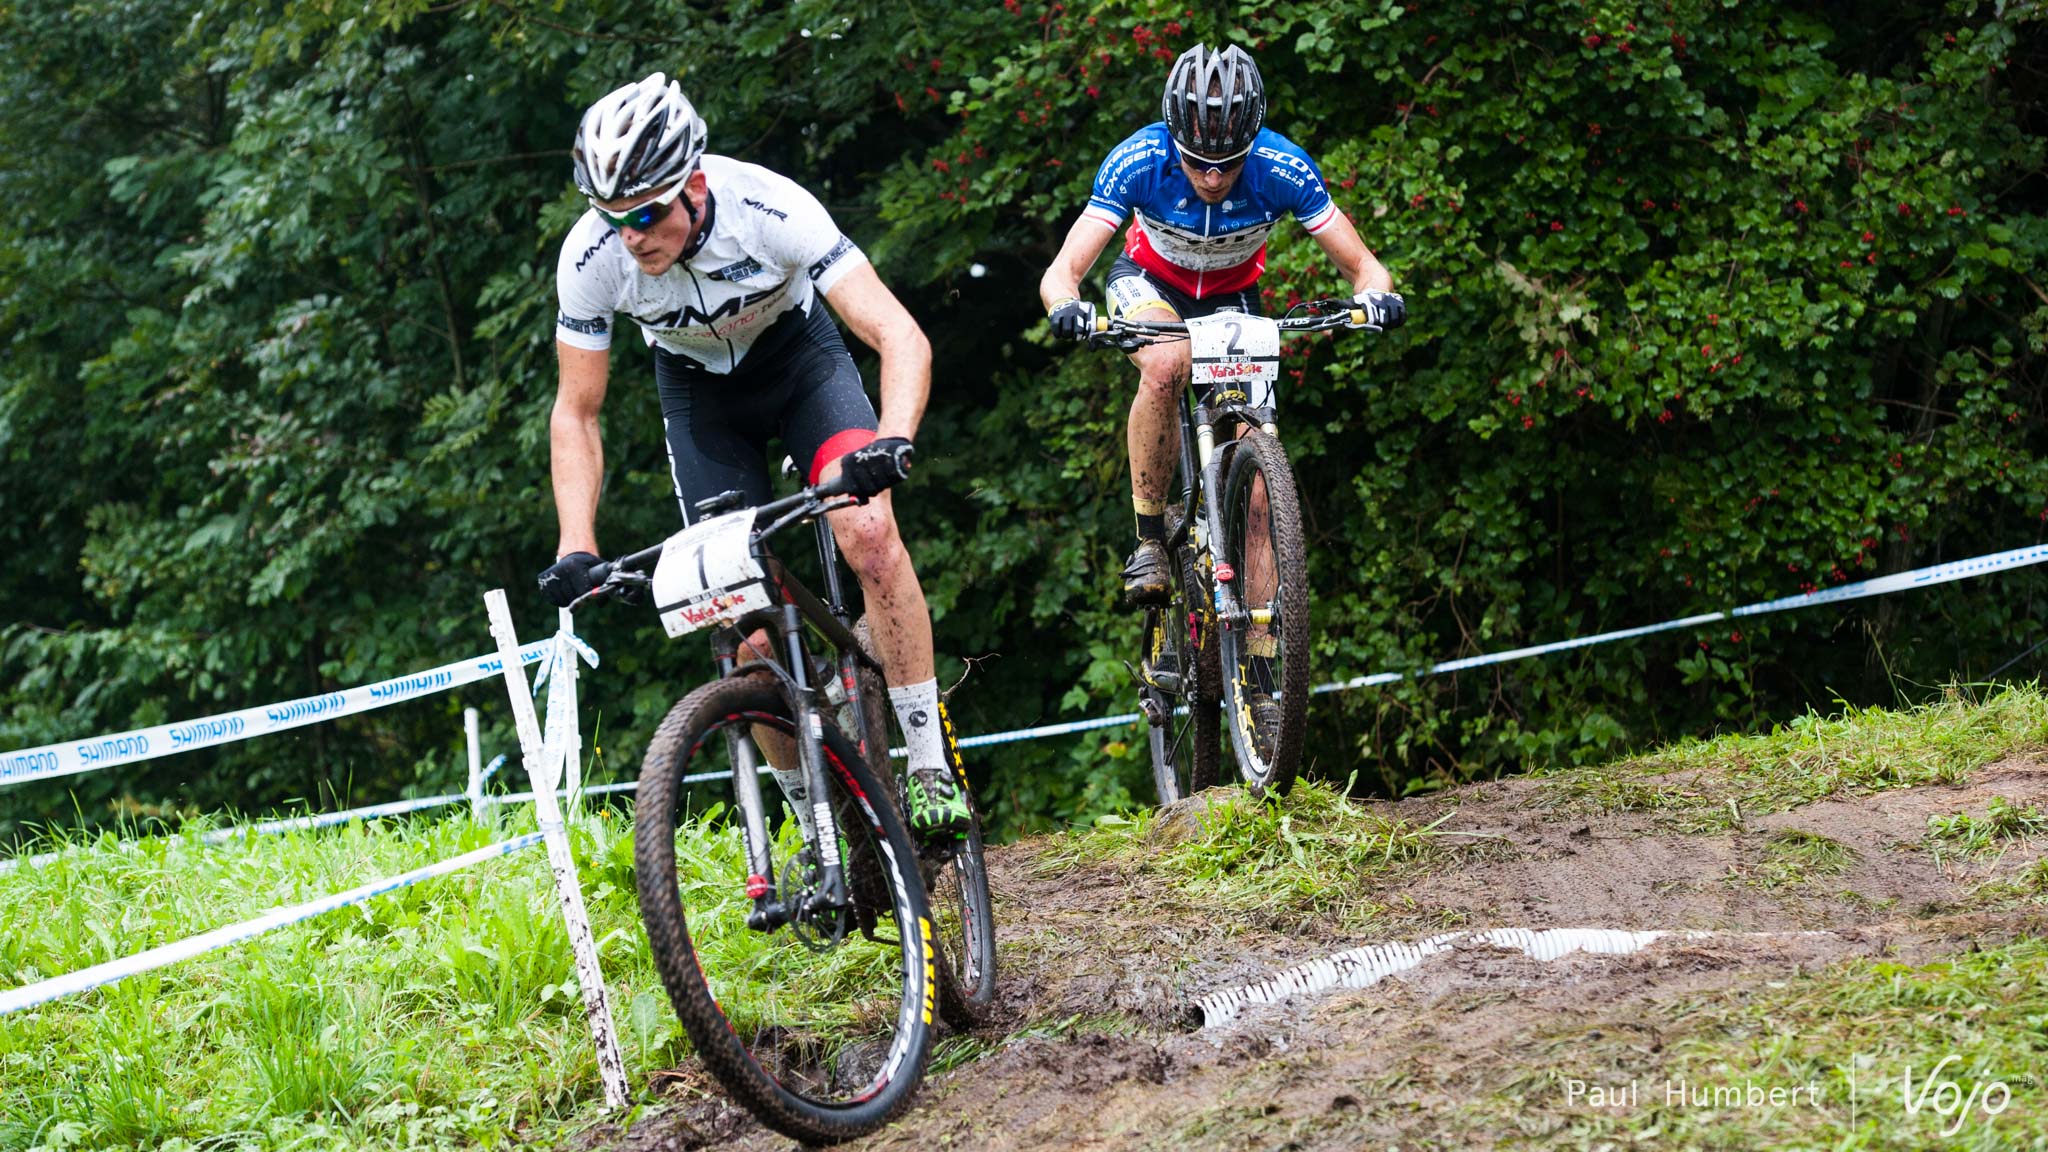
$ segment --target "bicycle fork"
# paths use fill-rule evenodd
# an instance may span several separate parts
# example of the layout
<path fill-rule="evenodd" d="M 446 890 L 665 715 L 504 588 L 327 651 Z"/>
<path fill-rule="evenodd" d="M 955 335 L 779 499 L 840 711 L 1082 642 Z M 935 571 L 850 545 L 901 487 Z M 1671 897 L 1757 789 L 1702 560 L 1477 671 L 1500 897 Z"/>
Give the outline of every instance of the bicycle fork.
<path fill-rule="evenodd" d="M 1232 631 L 1272 625 L 1274 613 L 1270 607 L 1246 609 L 1238 593 L 1237 574 L 1221 548 L 1227 538 L 1223 530 L 1227 510 L 1223 506 L 1223 454 L 1216 449 L 1213 419 L 1207 407 L 1197 409 L 1196 454 L 1202 492 L 1208 497 L 1203 500 L 1202 517 L 1206 540 L 1201 543 L 1210 550 L 1213 576 L 1212 593 L 1218 629 Z M 1277 440 L 1277 428 L 1268 409 L 1233 414 L 1245 423 L 1256 423 L 1265 434 Z M 1249 541 L 1238 541 L 1241 555 Z"/>
<path fill-rule="evenodd" d="M 824 760 L 822 720 L 814 700 L 796 605 L 783 605 L 781 626 L 786 648 L 786 675 L 790 683 L 802 795 L 788 796 L 820 872 L 819 882 L 807 892 L 779 898 L 771 849 L 772 845 L 758 773 L 760 765 L 754 744 L 735 728 L 726 732 L 734 771 L 735 797 L 742 811 L 741 832 L 748 865 L 747 894 L 755 906 L 746 919 L 750 929 L 765 931 L 850 907 L 837 821 L 829 801 L 830 792 Z M 730 653 L 719 654 L 721 670 L 729 673 L 736 662 Z"/>

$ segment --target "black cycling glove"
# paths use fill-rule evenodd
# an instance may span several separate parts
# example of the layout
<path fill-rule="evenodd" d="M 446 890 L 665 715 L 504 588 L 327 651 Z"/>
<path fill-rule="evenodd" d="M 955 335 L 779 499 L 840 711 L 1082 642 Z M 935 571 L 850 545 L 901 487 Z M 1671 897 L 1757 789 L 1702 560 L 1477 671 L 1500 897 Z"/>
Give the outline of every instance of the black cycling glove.
<path fill-rule="evenodd" d="M 579 551 L 562 556 L 538 576 L 539 588 L 549 601 L 565 609 L 576 599 L 592 590 L 595 585 L 590 570 L 603 562 L 599 556 Z"/>
<path fill-rule="evenodd" d="M 847 493 L 864 499 L 875 496 L 907 478 L 915 453 L 912 443 L 907 438 L 891 437 L 876 440 L 842 457 L 841 462 Z"/>
<path fill-rule="evenodd" d="M 1357 294 L 1353 301 L 1367 312 L 1369 321 L 1383 330 L 1390 330 L 1401 326 L 1406 320 L 1405 302 L 1402 296 L 1393 292 L 1366 291 Z"/>
<path fill-rule="evenodd" d="M 1054 334 L 1061 339 L 1078 341 L 1093 333 L 1095 325 L 1095 309 L 1092 303 L 1070 298 L 1057 302 L 1050 311 L 1049 318 Z"/>

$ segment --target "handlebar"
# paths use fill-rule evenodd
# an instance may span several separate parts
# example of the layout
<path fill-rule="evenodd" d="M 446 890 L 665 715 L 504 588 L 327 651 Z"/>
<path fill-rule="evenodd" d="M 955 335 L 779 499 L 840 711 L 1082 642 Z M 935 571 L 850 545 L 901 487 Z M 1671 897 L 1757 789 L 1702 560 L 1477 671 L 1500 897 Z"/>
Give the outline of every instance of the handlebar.
<path fill-rule="evenodd" d="M 801 490 L 788 496 L 753 508 L 756 538 L 773 534 L 792 521 L 810 518 L 864 502 L 847 491 L 848 477 L 843 474 L 833 479 Z M 570 604 L 572 609 L 590 599 L 607 593 L 623 584 L 644 582 L 650 579 L 649 571 L 658 560 L 665 546 L 664 541 L 645 549 L 593 566 L 589 571 L 594 585 L 591 591 Z"/>
<path fill-rule="evenodd" d="M 1382 330 L 1355 301 L 1341 299 L 1321 299 L 1303 302 L 1273 322 L 1284 333 L 1305 333 L 1343 329 Z M 1126 348 L 1187 338 L 1188 324 L 1184 321 L 1141 321 L 1097 316 L 1092 331 L 1079 338 L 1092 347 L 1114 347 Z M 1307 309 L 1308 315 L 1294 315 L 1300 309 Z"/>

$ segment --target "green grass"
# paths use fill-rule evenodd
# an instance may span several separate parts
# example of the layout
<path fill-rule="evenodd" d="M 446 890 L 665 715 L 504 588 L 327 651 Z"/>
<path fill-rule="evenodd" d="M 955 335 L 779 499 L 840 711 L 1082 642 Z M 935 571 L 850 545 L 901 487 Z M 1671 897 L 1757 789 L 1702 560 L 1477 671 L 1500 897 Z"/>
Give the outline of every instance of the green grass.
<path fill-rule="evenodd" d="M 1158 879 L 1188 900 L 1233 912 L 1330 916 L 1349 926 L 1373 918 L 1381 909 L 1360 892 L 1368 878 L 1456 855 L 1434 831 L 1357 805 L 1325 782 L 1302 781 L 1277 802 L 1258 801 L 1233 788 L 1211 791 L 1207 808 L 1177 818 L 1196 822 L 1192 828 L 1171 829 L 1151 810 L 1105 818 L 1050 847 L 1039 859 L 1040 873 L 1055 876 L 1087 862 L 1119 862 Z"/>
<path fill-rule="evenodd" d="M 1652 813 L 1660 822 L 1682 830 L 1709 832 L 1738 827 L 1746 816 L 1787 810 L 1834 795 L 1960 781 L 1977 768 L 2048 742 L 2048 696 L 2036 684 L 1999 689 L 1981 701 L 1953 688 L 1940 701 L 1903 711 L 1849 707 L 1827 718 L 1810 712 L 1763 735 L 1694 740 L 1601 768 L 1564 768 L 1551 773 L 1544 790 L 1551 803 L 1602 812 L 1631 811 Z"/>
<path fill-rule="evenodd" d="M 1781 830 L 1771 834 L 1765 842 L 1763 861 L 1731 878 L 1759 887 L 1774 888 L 1802 884 L 1814 879 L 1839 875 L 1853 865 L 1856 855 L 1853 849 L 1826 836 L 1801 830 Z"/>
<path fill-rule="evenodd" d="M 2002 847 L 2009 841 L 2020 840 L 2048 833 L 2048 815 L 2032 804 L 2016 804 L 2004 797 L 1995 797 L 1990 801 L 1986 816 L 1978 817 L 1962 812 L 1929 818 L 1926 839 L 1937 854 L 1981 855 Z"/>
<path fill-rule="evenodd" d="M 600 1117 L 601 1090 L 567 940 L 543 851 L 537 847 L 96 991 L 0 1018 L 0 1149 L 498 1147 L 555 1140 Z M 458 818 L 250 838 L 216 847 L 160 839 L 138 842 L 132 851 L 88 847 L 0 878 L 0 987 L 20 986 L 453 856 L 530 828 L 530 817 L 497 829 Z M 634 895 L 631 837 L 620 819 L 601 815 L 571 833 L 632 1085 L 681 1060 L 688 1045 L 654 973 Z M 691 923 L 707 972 L 733 975 L 732 1015 L 741 1021 L 768 1009 L 745 978 L 781 961 L 709 885 L 688 897 L 707 911 Z M 738 877 L 736 837 L 707 820 L 678 841 L 686 872 Z M 856 973 L 810 964 L 802 987 L 780 989 L 777 1012 L 801 1000 L 812 1019 Z"/>

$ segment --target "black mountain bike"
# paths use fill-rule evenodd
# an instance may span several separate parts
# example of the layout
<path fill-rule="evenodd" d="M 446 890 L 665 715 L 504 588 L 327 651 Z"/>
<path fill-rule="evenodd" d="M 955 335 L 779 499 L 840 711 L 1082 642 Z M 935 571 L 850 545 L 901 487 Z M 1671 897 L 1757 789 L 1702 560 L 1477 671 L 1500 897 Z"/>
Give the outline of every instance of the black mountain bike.
<path fill-rule="evenodd" d="M 935 1005 L 957 1026 L 978 1021 L 994 997 L 994 938 L 978 821 L 960 843 L 919 853 L 906 827 L 888 760 L 886 690 L 862 621 L 850 620 L 826 513 L 855 502 L 836 480 L 753 509 L 739 509 L 743 496 L 730 491 L 696 505 L 704 518 L 659 545 L 594 568 L 595 595 L 649 593 L 671 638 L 709 629 L 720 677 L 685 695 L 664 717 L 643 760 L 636 809 L 635 866 L 642 916 L 665 989 L 698 1054 L 728 1090 L 767 1125 L 802 1142 L 830 1143 L 872 1132 L 906 1107 L 926 1068 Z M 797 582 L 765 545 L 779 530 L 807 518 L 815 523 L 829 604 Z M 732 805 L 691 812 L 686 787 L 730 774 Z M 774 637 L 769 652 L 751 638 L 758 629 Z M 819 638 L 833 656 L 812 655 Z"/>
<path fill-rule="evenodd" d="M 1298 774 L 1310 684 L 1311 619 L 1300 497 L 1274 421 L 1280 335 L 1378 327 L 1351 300 L 1306 301 L 1278 320 L 1227 311 L 1182 323 L 1099 318 L 1087 344 L 1127 351 L 1153 343 L 1191 340 L 1192 373 L 1180 410 L 1179 498 L 1167 517 L 1174 586 L 1167 605 L 1146 610 L 1140 662 L 1134 667 L 1159 803 L 1169 804 L 1217 782 L 1220 725 L 1226 725 L 1241 774 L 1253 795 L 1285 794 Z"/>

